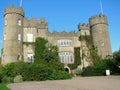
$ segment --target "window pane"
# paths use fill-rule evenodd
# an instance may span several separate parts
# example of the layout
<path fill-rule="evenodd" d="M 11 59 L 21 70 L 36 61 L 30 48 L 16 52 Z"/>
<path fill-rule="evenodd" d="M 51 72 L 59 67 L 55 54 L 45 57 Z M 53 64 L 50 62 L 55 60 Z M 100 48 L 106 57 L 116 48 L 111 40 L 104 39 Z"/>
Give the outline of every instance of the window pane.
<path fill-rule="evenodd" d="M 18 23 L 18 25 L 21 26 L 21 20 L 19 18 Z"/>
<path fill-rule="evenodd" d="M 58 46 L 71 46 L 72 44 L 72 40 L 62 39 L 63 40 L 58 40 Z"/>
<path fill-rule="evenodd" d="M 27 54 L 27 58 L 29 63 L 33 63 L 34 61 L 33 55 L 34 54 L 31 53 Z"/>
<path fill-rule="evenodd" d="M 18 34 L 18 40 L 21 40 L 21 34 Z"/>
<path fill-rule="evenodd" d="M 5 33 L 3 39 L 6 40 L 6 35 Z"/>
<path fill-rule="evenodd" d="M 27 34 L 27 42 L 33 42 L 33 34 Z"/>
<path fill-rule="evenodd" d="M 7 19 L 5 19 L 4 25 L 7 25 Z"/>
<path fill-rule="evenodd" d="M 70 63 L 74 63 L 74 58 L 73 53 L 69 52 L 62 52 L 60 53 L 59 54 L 59 55 L 61 63 L 64 63 L 69 64 Z"/>

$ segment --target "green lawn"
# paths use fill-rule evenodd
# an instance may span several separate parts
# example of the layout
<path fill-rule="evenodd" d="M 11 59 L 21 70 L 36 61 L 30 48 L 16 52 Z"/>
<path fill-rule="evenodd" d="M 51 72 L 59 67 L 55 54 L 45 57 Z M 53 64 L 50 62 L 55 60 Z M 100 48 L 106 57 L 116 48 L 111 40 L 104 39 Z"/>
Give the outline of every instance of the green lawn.
<path fill-rule="evenodd" d="M 0 83 L 0 90 L 9 90 L 11 89 L 7 88 L 6 84 L 2 83 Z"/>

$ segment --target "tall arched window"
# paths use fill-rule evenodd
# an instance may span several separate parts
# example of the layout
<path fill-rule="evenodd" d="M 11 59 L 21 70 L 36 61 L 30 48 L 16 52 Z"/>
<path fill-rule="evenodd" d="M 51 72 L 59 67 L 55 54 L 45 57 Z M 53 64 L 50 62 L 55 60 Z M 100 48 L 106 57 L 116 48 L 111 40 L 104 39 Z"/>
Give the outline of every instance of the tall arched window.
<path fill-rule="evenodd" d="M 67 64 L 74 63 L 74 56 L 72 52 L 60 52 L 59 54 L 60 62 L 63 63 Z"/>
<path fill-rule="evenodd" d="M 22 24 L 22 22 L 19 18 L 18 20 L 18 25 L 21 26 Z"/>

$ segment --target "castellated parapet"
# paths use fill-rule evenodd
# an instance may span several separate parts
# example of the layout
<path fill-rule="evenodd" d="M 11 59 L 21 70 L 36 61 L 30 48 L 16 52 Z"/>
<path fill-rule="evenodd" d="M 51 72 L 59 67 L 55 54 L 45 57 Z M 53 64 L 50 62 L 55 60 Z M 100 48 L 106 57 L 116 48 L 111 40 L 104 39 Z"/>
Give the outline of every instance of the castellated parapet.
<path fill-rule="evenodd" d="M 92 16 L 89 20 L 90 27 L 91 27 L 97 24 L 104 24 L 108 25 L 107 17 L 105 15 L 99 14 L 101 15 Z"/>
<path fill-rule="evenodd" d="M 9 7 L 4 10 L 4 16 L 7 14 L 13 14 L 14 13 L 24 16 L 24 12 L 22 8 L 22 7 L 15 8 L 13 5 L 10 5 Z"/>
<path fill-rule="evenodd" d="M 42 18 L 38 20 L 35 18 L 29 19 L 25 18 L 24 21 L 24 25 L 23 25 L 26 29 L 26 27 L 37 28 L 48 29 L 48 24 L 46 23 L 44 18 Z"/>
<path fill-rule="evenodd" d="M 49 33 L 50 36 L 63 37 L 76 37 L 77 35 L 78 34 L 73 31 L 69 32 L 62 31 L 62 32 L 53 31 L 55 32 Z"/>
<path fill-rule="evenodd" d="M 88 24 L 82 23 L 84 24 L 79 24 L 78 27 L 79 31 L 82 30 L 89 30 L 90 28 L 89 29 L 89 24 Z"/>

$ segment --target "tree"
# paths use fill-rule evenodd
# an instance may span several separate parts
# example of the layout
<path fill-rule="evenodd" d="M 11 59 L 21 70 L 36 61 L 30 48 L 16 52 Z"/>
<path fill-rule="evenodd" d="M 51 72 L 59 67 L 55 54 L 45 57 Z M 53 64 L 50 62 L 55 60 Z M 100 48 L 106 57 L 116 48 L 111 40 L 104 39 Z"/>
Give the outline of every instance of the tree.
<path fill-rule="evenodd" d="M 113 53 L 113 55 L 116 61 L 117 60 L 120 64 L 120 48 L 119 50 Z"/>
<path fill-rule="evenodd" d="M 57 61 L 58 61 L 59 57 L 58 56 L 58 47 L 57 46 L 53 46 L 50 44 L 49 43 L 45 50 L 45 56 L 44 56 L 46 61 L 48 62 L 52 60 Z"/>
<path fill-rule="evenodd" d="M 42 58 L 44 61 L 45 56 L 44 58 L 46 49 L 46 44 L 49 42 L 43 38 L 39 37 L 37 39 L 36 37 L 35 46 L 35 63 L 40 63 L 41 60 L 42 62 Z"/>
<path fill-rule="evenodd" d="M 48 43 L 48 41 L 43 38 L 40 37 L 36 39 L 35 46 L 35 61 L 41 60 L 42 59 L 47 61 L 48 62 L 52 60 L 56 60 L 54 61 L 58 60 L 58 47 L 56 46 L 54 46 Z"/>

